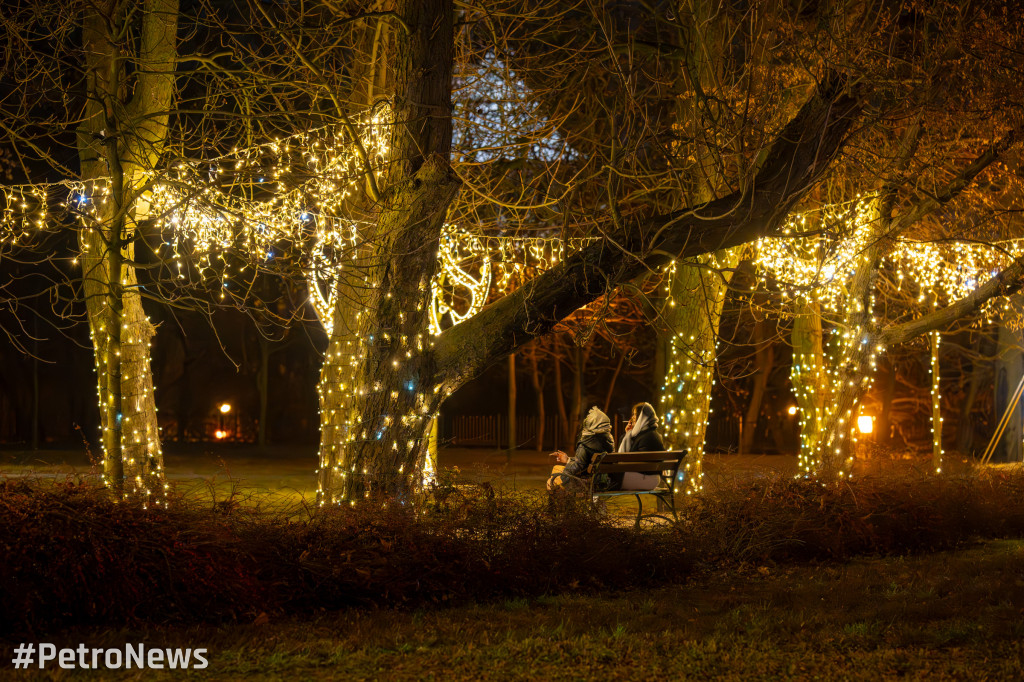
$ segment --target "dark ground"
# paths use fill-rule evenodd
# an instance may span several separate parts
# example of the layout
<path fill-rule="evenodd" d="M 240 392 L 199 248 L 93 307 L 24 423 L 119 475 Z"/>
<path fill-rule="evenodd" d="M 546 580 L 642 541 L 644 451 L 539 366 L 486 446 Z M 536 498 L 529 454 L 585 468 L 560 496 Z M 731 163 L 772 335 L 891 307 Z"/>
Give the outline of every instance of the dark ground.
<path fill-rule="evenodd" d="M 9 666 L 11 644 L 0 643 L 0 679 L 221 680 L 689 680 L 1020 680 L 1024 674 L 1024 542 L 991 541 L 966 550 L 905 557 L 869 557 L 843 564 L 783 566 L 767 565 L 716 574 L 681 585 L 597 595 L 566 595 L 424 610 L 349 610 L 308 618 L 257 617 L 254 622 L 212 627 L 87 628 L 43 639 L 63 646 L 123 647 L 125 642 L 145 642 L 152 647 L 202 647 L 208 650 L 209 668 L 201 671 L 63 671 L 52 666 L 44 671 L 15 671 Z"/>

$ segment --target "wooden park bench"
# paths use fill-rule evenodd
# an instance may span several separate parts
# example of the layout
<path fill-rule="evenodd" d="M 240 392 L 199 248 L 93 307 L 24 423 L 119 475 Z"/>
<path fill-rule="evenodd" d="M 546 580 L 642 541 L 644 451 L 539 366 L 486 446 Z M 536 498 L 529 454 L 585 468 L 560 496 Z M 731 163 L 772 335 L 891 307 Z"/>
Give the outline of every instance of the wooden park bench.
<path fill-rule="evenodd" d="M 651 495 L 664 505 L 664 509 L 672 513 L 672 520 L 678 521 L 674 495 L 678 486 L 677 475 L 686 455 L 685 451 L 601 453 L 595 455 L 588 469 L 589 479 L 582 479 L 564 474 L 552 474 L 575 480 L 580 489 L 585 488 L 595 503 L 604 498 L 608 498 L 631 495 L 635 497 L 638 505 L 636 520 L 637 528 L 644 518 L 658 518 L 668 521 L 668 517 L 661 513 L 643 514 L 642 495 Z M 657 482 L 649 488 L 637 489 L 626 489 L 602 491 L 594 488 L 600 476 L 610 474 L 626 474 L 632 472 L 657 476 Z"/>

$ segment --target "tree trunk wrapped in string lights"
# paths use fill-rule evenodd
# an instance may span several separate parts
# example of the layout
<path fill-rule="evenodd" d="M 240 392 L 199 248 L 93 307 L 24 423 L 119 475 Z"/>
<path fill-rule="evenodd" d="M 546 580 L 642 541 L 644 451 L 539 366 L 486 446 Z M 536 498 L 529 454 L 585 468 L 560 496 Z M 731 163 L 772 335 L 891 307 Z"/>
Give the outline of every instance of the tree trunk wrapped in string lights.
<path fill-rule="evenodd" d="M 389 160 L 384 175 L 375 224 L 366 239 L 375 251 L 367 258 L 365 304 L 356 315 L 355 365 L 351 368 L 336 361 L 349 352 L 345 345 L 352 340 L 344 325 L 334 325 L 319 386 L 321 405 L 320 502 L 357 499 L 372 494 L 408 494 L 424 453 L 431 420 L 440 404 L 439 386 L 432 379 L 429 322 L 432 280 L 437 263 L 436 249 L 449 206 L 460 186 L 448 162 L 451 143 L 451 93 L 454 42 L 452 4 L 442 0 L 408 1 L 397 4 L 397 15 L 405 30 L 398 33 L 393 60 L 396 87 Z"/>
<path fill-rule="evenodd" d="M 150 363 L 150 342 L 155 330 L 143 309 L 134 266 L 135 241 L 139 238 L 139 223 L 148 218 L 148 205 L 143 196 L 166 139 L 169 108 L 173 100 L 178 0 L 149 0 L 137 15 L 131 6 L 112 2 L 93 4 L 86 10 L 82 32 L 86 58 L 87 105 L 77 136 L 84 194 L 75 199 L 81 220 L 79 239 L 83 289 L 96 360 L 105 480 L 117 495 L 129 494 L 160 504 L 163 491 L 163 464 Z M 125 36 L 139 33 L 138 48 Z M 123 100 L 126 89 L 134 92 L 128 101 Z"/>
<path fill-rule="evenodd" d="M 731 249 L 685 261 L 675 262 L 668 267 L 669 287 L 669 302 L 663 313 L 664 321 L 669 330 L 665 343 L 667 347 L 667 366 L 661 390 L 660 410 L 664 423 L 666 446 L 670 449 L 686 451 L 685 476 L 687 493 L 702 490 L 704 444 L 710 410 L 711 393 L 714 384 L 719 326 L 731 275 L 739 260 L 739 249 Z"/>

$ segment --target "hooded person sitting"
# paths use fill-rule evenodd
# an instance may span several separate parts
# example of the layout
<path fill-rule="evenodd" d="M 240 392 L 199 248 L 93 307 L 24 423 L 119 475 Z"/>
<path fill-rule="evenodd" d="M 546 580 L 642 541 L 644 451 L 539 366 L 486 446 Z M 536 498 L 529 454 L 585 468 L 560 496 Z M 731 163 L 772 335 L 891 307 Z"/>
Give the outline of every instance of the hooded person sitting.
<path fill-rule="evenodd" d="M 619 445 L 618 452 L 651 452 L 664 451 L 665 449 L 662 437 L 657 430 L 659 421 L 652 405 L 646 402 L 641 402 L 633 406 L 631 420 L 627 423 L 625 434 Z"/>
<path fill-rule="evenodd" d="M 552 454 L 558 463 L 553 469 L 547 485 L 549 490 L 565 485 L 573 477 L 577 479 L 586 478 L 589 474 L 588 469 L 595 455 L 614 451 L 614 441 L 611 434 L 611 423 L 607 415 L 594 405 L 589 411 L 584 420 L 580 437 L 576 444 L 575 455 L 571 460 L 567 454 L 559 450 Z"/>
<path fill-rule="evenodd" d="M 633 406 L 631 419 L 626 426 L 626 431 L 619 445 L 618 452 L 659 452 L 665 450 L 663 439 L 657 429 L 659 421 L 652 405 L 644 401 Z M 628 472 L 620 475 L 611 474 L 613 490 L 645 490 L 653 488 L 659 484 L 660 478 L 657 472 Z"/>

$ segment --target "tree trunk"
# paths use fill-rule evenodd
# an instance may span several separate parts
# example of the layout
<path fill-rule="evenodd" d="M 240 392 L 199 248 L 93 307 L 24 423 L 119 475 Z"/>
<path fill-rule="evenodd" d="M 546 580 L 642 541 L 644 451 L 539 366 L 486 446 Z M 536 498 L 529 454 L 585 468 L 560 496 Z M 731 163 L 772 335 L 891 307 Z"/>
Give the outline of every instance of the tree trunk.
<path fill-rule="evenodd" d="M 177 431 L 177 439 L 180 444 L 186 442 L 188 422 L 192 411 L 192 394 L 190 390 L 190 366 L 192 362 L 188 356 L 188 344 L 184 332 L 180 332 L 180 342 L 182 351 L 182 372 L 179 381 L 179 387 L 176 406 L 178 416 Z"/>
<path fill-rule="evenodd" d="M 510 461 L 512 453 L 517 447 L 516 408 L 516 397 L 516 367 L 515 363 L 516 357 L 515 353 L 511 353 L 508 358 L 508 440 L 507 460 Z"/>
<path fill-rule="evenodd" d="M 705 257 L 679 262 L 671 272 L 670 300 L 664 316 L 670 334 L 666 372 L 659 404 L 664 423 L 666 447 L 684 450 L 688 453 L 685 463 L 688 493 L 702 490 L 702 469 L 704 445 L 713 386 L 718 330 L 731 273 L 738 263 L 738 250 L 729 250 Z"/>
<path fill-rule="evenodd" d="M 881 395 L 881 409 L 876 418 L 875 441 L 877 445 L 886 448 L 892 447 L 892 426 L 891 415 L 892 403 L 895 396 L 896 378 L 895 374 L 896 369 L 891 361 L 885 361 L 886 371 L 882 374 L 883 380 L 879 388 Z"/>
<path fill-rule="evenodd" d="M 825 364 L 820 303 L 811 295 L 801 298 L 795 306 L 791 337 L 793 356 L 790 377 L 800 416 L 800 468 L 807 473 L 815 471 L 820 464 L 814 454 L 830 390 Z"/>
<path fill-rule="evenodd" d="M 625 353 L 621 353 L 617 363 L 616 368 L 610 380 L 603 406 L 603 411 L 607 414 L 611 408 L 611 403 L 614 393 L 615 387 L 626 357 Z"/>
<path fill-rule="evenodd" d="M 1000 325 L 997 340 L 997 351 L 995 361 L 995 370 L 994 423 L 998 423 L 1006 412 L 1011 398 L 1024 374 L 1024 334 L 1009 329 L 1005 323 Z M 1024 400 L 1020 400 L 1010 412 L 1005 429 L 995 448 L 991 461 L 1000 462 L 1022 462 L 1024 430 Z"/>
<path fill-rule="evenodd" d="M 766 320 L 756 320 L 755 325 L 755 372 L 752 378 L 752 388 L 743 426 L 743 438 L 741 439 L 739 453 L 744 454 L 751 454 L 758 427 L 759 419 L 768 382 L 774 363 L 774 350 L 772 345 L 766 338 L 764 328 L 766 324 Z"/>
<path fill-rule="evenodd" d="M 267 446 L 266 433 L 266 424 L 268 400 L 270 342 L 263 334 L 258 334 L 259 350 L 259 366 L 257 380 L 257 385 L 259 396 L 259 406 L 257 436 L 257 446 L 262 450 Z"/>
<path fill-rule="evenodd" d="M 447 209 L 459 186 L 448 163 L 451 140 L 451 72 L 453 61 L 453 12 L 450 0 L 404 0 L 397 4 L 397 16 L 408 31 L 399 31 L 394 50 L 396 91 L 390 157 L 375 228 L 367 241 L 374 249 L 366 270 L 366 305 L 357 315 L 359 332 L 355 342 L 335 324 L 328 346 L 328 360 L 345 355 L 346 343 L 355 343 L 357 363 L 352 372 L 342 370 L 336 362 L 325 361 L 319 387 L 321 398 L 320 503 L 352 501 L 373 495 L 404 497 L 411 493 L 426 454 L 428 429 L 445 395 L 435 378 L 431 359 L 428 316 L 432 279 L 437 263 L 433 250 L 422 245 L 437 244 Z"/>
<path fill-rule="evenodd" d="M 567 441 L 572 443 L 589 406 L 584 404 L 583 386 L 586 363 L 586 357 L 582 348 L 574 343 L 572 348 L 573 358 L 573 367 L 572 398 L 570 416 L 570 420 L 568 424 Z"/>
<path fill-rule="evenodd" d="M 531 382 L 535 392 L 538 417 L 538 426 L 536 436 L 536 450 L 541 452 L 544 448 L 544 440 L 546 424 L 546 413 L 544 395 L 544 386 L 538 366 L 538 351 L 536 344 L 532 344 L 530 355 L 531 367 Z"/>
<path fill-rule="evenodd" d="M 149 354 L 154 329 L 143 309 L 135 271 L 131 265 L 140 222 L 148 218 L 148 204 L 141 197 L 161 153 L 166 136 L 169 110 L 173 99 L 178 0 L 148 0 L 137 16 L 130 6 L 111 3 L 91 6 L 83 25 L 88 103 L 77 135 L 82 177 L 87 183 L 89 210 L 84 211 L 79 236 L 84 294 L 96 359 L 105 479 L 116 496 L 131 494 L 160 505 L 164 489 L 163 468 Z M 129 58 L 118 41 L 137 30 L 140 50 L 133 73 L 124 67 Z M 122 101 L 126 89 L 134 94 L 128 104 Z"/>
<path fill-rule="evenodd" d="M 554 358 L 555 370 L 555 389 L 556 403 L 559 419 L 559 430 L 556 432 L 561 434 L 558 439 L 560 442 L 556 444 L 556 448 L 562 447 L 567 448 L 571 447 L 571 441 L 572 435 L 570 431 L 570 427 L 565 405 L 561 358 L 560 352 L 561 346 L 556 337 Z"/>
<path fill-rule="evenodd" d="M 983 377 L 987 370 L 986 364 L 980 361 L 982 350 L 982 340 L 985 335 L 978 333 L 972 346 L 971 369 L 969 377 L 967 391 L 961 405 L 957 427 L 956 441 L 958 453 L 969 455 L 973 453 L 974 427 L 971 413 L 981 386 Z"/>
<path fill-rule="evenodd" d="M 866 225 L 859 227 L 871 231 L 867 236 L 867 246 L 858 261 L 852 277 L 846 287 L 847 293 L 841 323 L 834 329 L 826 346 L 823 334 L 821 302 L 812 293 L 801 296 L 794 316 L 792 384 L 801 410 L 801 470 L 828 479 L 841 478 L 849 474 L 852 469 L 856 438 L 855 428 L 861 399 L 870 385 L 879 346 L 873 318 L 873 293 L 879 264 L 890 243 L 884 237 L 890 228 L 895 191 L 887 186 L 865 214 Z M 904 148 L 908 159 L 911 147 L 906 141 L 916 139 L 919 129 L 913 125 L 904 138 Z"/>
<path fill-rule="evenodd" d="M 33 314 L 33 342 L 32 365 L 32 402 L 30 432 L 30 444 L 31 450 L 36 451 L 39 449 L 39 432 L 40 428 L 39 419 L 40 396 L 39 375 L 39 351 L 38 314 Z"/>

